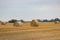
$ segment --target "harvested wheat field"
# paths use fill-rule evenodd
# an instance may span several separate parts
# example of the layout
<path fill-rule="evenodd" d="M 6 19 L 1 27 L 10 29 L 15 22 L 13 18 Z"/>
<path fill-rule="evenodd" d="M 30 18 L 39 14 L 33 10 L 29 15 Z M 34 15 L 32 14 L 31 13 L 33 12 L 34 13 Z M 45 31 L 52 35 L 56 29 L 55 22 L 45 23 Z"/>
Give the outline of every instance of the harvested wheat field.
<path fill-rule="evenodd" d="M 41 22 L 39 23 L 39 27 L 32 27 L 31 28 L 30 23 L 26 22 L 27 23 L 24 23 L 22 27 L 17 27 L 13 26 L 13 23 L 8 23 L 5 25 L 1 25 L 0 23 L 0 40 L 60 40 L 60 22 L 56 24 L 53 22 Z"/>

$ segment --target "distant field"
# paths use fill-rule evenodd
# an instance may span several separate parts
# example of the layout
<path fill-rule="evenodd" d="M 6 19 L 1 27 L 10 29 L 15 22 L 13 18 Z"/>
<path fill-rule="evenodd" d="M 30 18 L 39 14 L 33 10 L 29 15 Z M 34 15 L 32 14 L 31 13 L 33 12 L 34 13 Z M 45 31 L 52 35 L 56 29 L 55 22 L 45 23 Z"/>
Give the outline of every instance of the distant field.
<path fill-rule="evenodd" d="M 52 22 L 41 22 L 39 23 L 39 27 L 32 27 L 31 28 L 30 23 L 26 22 L 28 23 L 24 23 L 22 27 L 15 27 L 14 28 L 13 23 L 9 23 L 5 25 L 1 25 L 0 23 L 0 40 L 60 40 L 60 22 L 59 24 L 55 24 Z"/>
<path fill-rule="evenodd" d="M 30 30 L 36 29 L 40 30 L 38 29 L 42 30 L 47 29 L 45 30 L 50 29 L 56 29 L 56 28 L 60 29 L 60 21 L 58 24 L 54 24 L 54 22 L 41 22 L 39 23 L 39 27 L 31 27 L 29 22 L 25 22 L 27 23 L 24 23 L 22 27 L 17 27 L 13 26 L 13 23 L 8 23 L 5 25 L 1 25 L 0 23 L 0 32 L 10 31 L 14 31 L 15 29 L 15 31 L 24 30 L 28 30 L 32 29 Z"/>
<path fill-rule="evenodd" d="M 1 25 L 0 23 L 0 40 L 60 40 L 60 23 L 56 24 L 55 24 L 52 22 L 41 22 L 39 23 L 39 27 L 32 27 L 31 28 L 30 23 L 26 22 L 28 23 L 23 23 L 25 24 L 21 27 L 15 27 L 14 28 L 13 23 L 11 23 L 13 24 L 9 23 L 5 25 Z"/>

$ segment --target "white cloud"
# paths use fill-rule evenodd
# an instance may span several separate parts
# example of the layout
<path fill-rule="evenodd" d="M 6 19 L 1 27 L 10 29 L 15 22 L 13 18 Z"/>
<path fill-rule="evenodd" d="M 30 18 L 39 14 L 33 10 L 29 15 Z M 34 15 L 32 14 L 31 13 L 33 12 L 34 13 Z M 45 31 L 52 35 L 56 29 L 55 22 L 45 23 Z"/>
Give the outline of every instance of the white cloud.
<path fill-rule="evenodd" d="M 0 0 L 0 15 L 1 13 L 0 18 L 5 18 L 6 20 L 7 16 L 9 19 L 9 17 L 16 18 L 17 15 L 19 17 L 17 18 L 22 17 L 26 19 L 30 18 L 28 17 L 35 18 L 40 18 L 38 17 L 43 18 L 47 17 L 46 18 L 48 17 L 49 18 L 52 17 L 50 18 L 56 17 L 56 14 L 59 18 L 60 16 L 60 0 Z M 23 16 L 23 14 L 24 14 L 24 15 Z M 27 16 L 26 17 L 26 15 L 27 15 Z"/>
<path fill-rule="evenodd" d="M 38 11 L 42 12 L 46 11 L 47 12 L 59 12 L 60 14 L 60 4 L 59 6 L 53 5 L 54 6 L 50 5 L 46 5 L 48 6 L 44 5 L 44 6 L 36 6 L 31 9 L 34 11 L 40 12 Z"/>
<path fill-rule="evenodd" d="M 42 7 L 41 7 L 35 6 L 37 7 L 33 7 L 32 10 L 35 11 L 44 11 L 48 10 L 48 8 L 44 6 Z"/>

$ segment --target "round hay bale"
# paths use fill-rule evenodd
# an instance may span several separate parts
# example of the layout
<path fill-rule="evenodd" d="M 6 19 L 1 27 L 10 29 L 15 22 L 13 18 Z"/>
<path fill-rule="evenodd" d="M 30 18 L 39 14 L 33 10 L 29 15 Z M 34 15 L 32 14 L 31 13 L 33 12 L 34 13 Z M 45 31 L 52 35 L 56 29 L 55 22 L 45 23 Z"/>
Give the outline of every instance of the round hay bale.
<path fill-rule="evenodd" d="M 15 21 L 14 26 L 18 27 L 22 27 L 23 25 L 24 24 L 20 22 L 16 22 Z"/>
<path fill-rule="evenodd" d="M 36 27 L 40 26 L 39 25 L 38 21 L 36 20 L 32 20 L 31 22 L 31 26 Z"/>
<path fill-rule="evenodd" d="M 1 25 L 6 25 L 8 23 L 6 22 L 1 22 Z"/>
<path fill-rule="evenodd" d="M 59 24 L 59 21 L 55 21 L 54 24 Z"/>

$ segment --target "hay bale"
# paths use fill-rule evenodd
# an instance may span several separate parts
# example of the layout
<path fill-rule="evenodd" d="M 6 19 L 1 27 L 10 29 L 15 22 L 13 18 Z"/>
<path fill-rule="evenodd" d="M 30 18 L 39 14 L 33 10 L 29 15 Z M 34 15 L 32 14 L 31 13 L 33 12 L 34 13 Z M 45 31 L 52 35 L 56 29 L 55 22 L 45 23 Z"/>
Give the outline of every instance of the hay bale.
<path fill-rule="evenodd" d="M 36 20 L 32 20 L 31 25 L 31 26 L 36 27 L 40 26 L 39 25 L 38 21 Z"/>
<path fill-rule="evenodd" d="M 22 27 L 23 25 L 23 23 L 21 22 L 15 22 L 13 25 L 17 27 Z"/>
<path fill-rule="evenodd" d="M 6 22 L 1 22 L 1 25 L 6 25 L 8 23 Z"/>
<path fill-rule="evenodd" d="M 55 21 L 54 24 L 59 24 L 59 21 Z"/>

